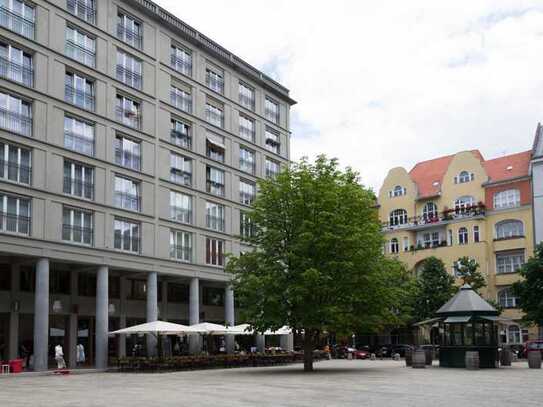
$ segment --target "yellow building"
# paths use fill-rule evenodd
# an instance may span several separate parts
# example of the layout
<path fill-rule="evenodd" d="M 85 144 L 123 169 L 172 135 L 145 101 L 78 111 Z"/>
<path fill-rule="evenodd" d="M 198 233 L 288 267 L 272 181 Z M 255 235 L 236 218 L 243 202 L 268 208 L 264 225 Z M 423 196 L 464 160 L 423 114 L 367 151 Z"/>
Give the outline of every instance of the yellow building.
<path fill-rule="evenodd" d="M 510 289 L 511 284 L 519 279 L 518 268 L 534 253 L 531 195 L 531 183 L 529 173 L 531 150 L 486 161 L 478 150 L 462 152 L 418 163 L 409 172 L 400 166 L 390 170 L 379 192 L 379 214 L 382 221 L 386 240 L 386 253 L 399 259 L 416 273 L 424 259 L 431 256 L 439 257 L 446 266 L 448 273 L 455 274 L 455 262 L 461 257 L 466 256 L 476 260 L 487 282 L 487 287 L 481 290 L 482 297 L 496 301 L 504 307 L 504 316 L 515 320 L 502 329 L 501 342 L 512 344 L 518 344 L 537 337 L 537 327 L 525 328 L 519 322 L 522 314 Z"/>

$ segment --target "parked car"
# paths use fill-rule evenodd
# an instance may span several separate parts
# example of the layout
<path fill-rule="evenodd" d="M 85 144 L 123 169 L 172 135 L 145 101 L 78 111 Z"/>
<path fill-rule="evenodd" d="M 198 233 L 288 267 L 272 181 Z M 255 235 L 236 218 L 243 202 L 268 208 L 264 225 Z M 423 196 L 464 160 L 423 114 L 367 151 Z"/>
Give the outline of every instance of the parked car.
<path fill-rule="evenodd" d="M 398 345 L 394 345 L 391 352 L 393 356 L 396 353 L 400 354 L 400 357 L 405 357 L 405 354 L 407 350 L 413 350 L 414 348 L 413 346 L 406 344 L 400 344 Z"/>
<path fill-rule="evenodd" d="M 525 342 L 523 355 L 520 357 L 527 357 L 529 352 L 533 352 L 537 351 L 541 352 L 543 357 L 543 340 L 532 340 L 532 341 Z"/>
<path fill-rule="evenodd" d="M 335 358 L 345 359 L 349 357 L 349 354 L 352 354 L 353 359 L 364 359 L 369 358 L 370 354 L 369 350 L 364 348 L 358 349 L 346 346 L 339 346 L 335 348 Z"/>
<path fill-rule="evenodd" d="M 370 357 L 370 352 L 368 347 L 364 347 L 360 349 L 355 349 L 353 353 L 353 358 L 356 359 L 366 359 Z"/>

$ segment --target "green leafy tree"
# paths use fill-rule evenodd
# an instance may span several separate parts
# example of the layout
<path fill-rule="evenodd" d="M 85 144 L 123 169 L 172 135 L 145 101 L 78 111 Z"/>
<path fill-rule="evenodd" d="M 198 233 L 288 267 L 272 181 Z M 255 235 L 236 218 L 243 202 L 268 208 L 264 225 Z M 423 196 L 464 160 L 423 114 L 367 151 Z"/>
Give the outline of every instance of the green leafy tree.
<path fill-rule="evenodd" d="M 523 320 L 528 324 L 541 324 L 543 321 L 543 242 L 536 247 L 535 255 L 526 262 L 520 270 L 520 274 L 524 279 L 512 285 L 513 292 L 518 298 L 520 307 L 525 314 Z"/>
<path fill-rule="evenodd" d="M 414 300 L 414 319 L 417 321 L 422 321 L 433 317 L 436 311 L 450 299 L 456 291 L 454 283 L 454 278 L 447 272 L 443 263 L 440 259 L 432 256 L 424 259 L 417 280 L 416 298 Z"/>
<path fill-rule="evenodd" d="M 255 227 L 255 235 L 247 240 L 256 246 L 253 251 L 229 259 L 227 269 L 232 275 L 232 283 L 243 318 L 258 331 L 274 330 L 286 325 L 298 333 L 304 333 L 304 371 L 313 370 L 313 351 L 320 336 L 325 332 L 334 332 L 339 335 L 360 331 L 373 331 L 388 324 L 401 324 L 408 306 L 404 303 L 403 288 L 406 272 L 398 262 L 384 258 L 382 251 L 383 240 L 373 192 L 358 183 L 358 174 L 350 169 L 340 171 L 337 161 L 321 156 L 313 163 L 304 160 L 285 169 L 274 179 L 259 181 L 260 192 L 249 215 Z"/>
<path fill-rule="evenodd" d="M 466 256 L 459 258 L 455 265 L 455 269 L 458 277 L 462 279 L 464 284 L 469 284 L 472 288 L 472 289 L 478 293 L 480 289 L 486 287 L 487 284 L 484 276 L 479 270 L 480 265 L 477 262 L 477 261 Z"/>

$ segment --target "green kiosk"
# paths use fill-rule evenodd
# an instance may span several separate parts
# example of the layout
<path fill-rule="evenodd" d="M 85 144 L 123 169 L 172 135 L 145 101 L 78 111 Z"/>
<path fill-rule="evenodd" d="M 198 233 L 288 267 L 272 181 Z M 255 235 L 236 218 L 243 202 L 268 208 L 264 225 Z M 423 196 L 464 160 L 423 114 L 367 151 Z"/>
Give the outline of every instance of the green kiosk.
<path fill-rule="evenodd" d="M 439 343 L 440 347 L 439 358 L 441 367 L 447 367 L 462 368 L 466 367 L 465 360 L 466 351 L 479 351 L 479 364 L 481 368 L 498 368 L 498 311 L 476 293 L 468 283 L 460 288 L 457 294 L 446 303 L 436 312 L 436 316 L 439 321 Z"/>

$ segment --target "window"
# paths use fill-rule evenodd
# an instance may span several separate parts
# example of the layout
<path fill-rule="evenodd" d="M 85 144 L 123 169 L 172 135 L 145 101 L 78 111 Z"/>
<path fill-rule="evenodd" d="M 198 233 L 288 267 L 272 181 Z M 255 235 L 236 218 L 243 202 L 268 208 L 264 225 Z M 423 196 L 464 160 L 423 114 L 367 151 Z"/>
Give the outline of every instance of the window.
<path fill-rule="evenodd" d="M 131 300 L 138 300 L 145 301 L 147 298 L 147 280 L 142 280 L 130 279 L 127 281 L 128 289 L 127 298 Z"/>
<path fill-rule="evenodd" d="M 170 141 L 176 145 L 190 150 L 192 146 L 191 126 L 183 121 L 175 119 L 171 119 L 171 128 Z"/>
<path fill-rule="evenodd" d="M 267 97 L 266 96 L 265 103 L 265 118 L 276 124 L 279 124 L 279 104 L 271 99 Z"/>
<path fill-rule="evenodd" d="M 209 193 L 220 196 L 224 196 L 225 192 L 225 175 L 224 171 L 217 169 L 213 167 L 207 166 L 206 169 L 206 191 Z"/>
<path fill-rule="evenodd" d="M 70 242 L 88 245 L 93 245 L 93 213 L 79 209 L 64 207 L 63 210 L 63 216 L 62 239 Z"/>
<path fill-rule="evenodd" d="M 192 262 L 192 233 L 182 231 L 172 230 L 170 232 L 170 257 L 173 259 L 188 262 Z"/>
<path fill-rule="evenodd" d="M 496 239 L 506 239 L 510 238 L 523 237 L 524 233 L 523 222 L 519 220 L 505 220 L 500 222 L 496 223 L 495 227 L 496 231 Z"/>
<path fill-rule="evenodd" d="M 498 292 L 498 301 L 500 305 L 504 308 L 517 308 L 518 306 L 518 298 L 514 296 L 512 289 L 509 287 L 510 288 L 505 288 Z"/>
<path fill-rule="evenodd" d="M 390 242 L 390 252 L 394 254 L 400 253 L 399 252 L 399 244 L 397 239 L 396 238 L 392 238 Z"/>
<path fill-rule="evenodd" d="M 459 214 L 463 213 L 470 209 L 474 204 L 474 198 L 471 196 L 462 196 L 456 200 L 454 204 L 456 213 Z"/>
<path fill-rule="evenodd" d="M 28 53 L 10 44 L 0 42 L 0 77 L 14 81 L 30 87 L 33 86 L 33 63 L 32 56 Z"/>
<path fill-rule="evenodd" d="M 403 240 L 403 248 L 404 252 L 410 251 L 409 250 L 409 239 L 408 237 L 404 237 Z"/>
<path fill-rule="evenodd" d="M 141 90 L 142 86 L 142 62 L 136 58 L 122 51 L 117 50 L 117 57 L 116 76 L 118 80 L 122 82 L 128 86 Z"/>
<path fill-rule="evenodd" d="M 68 57 L 88 66 L 92 67 L 96 67 L 96 40 L 92 37 L 76 28 L 67 25 L 66 30 L 66 37 L 65 52 Z"/>
<path fill-rule="evenodd" d="M 239 84 L 239 103 L 246 108 L 255 111 L 255 89 L 241 82 Z"/>
<path fill-rule="evenodd" d="M 136 211 L 140 211 L 141 206 L 140 197 L 140 182 L 136 181 L 116 175 L 115 180 L 114 192 L 115 206 L 125 209 L 130 210 Z"/>
<path fill-rule="evenodd" d="M 140 128 L 141 122 L 141 114 L 140 103 L 135 101 L 128 97 L 120 95 L 117 95 L 116 100 L 116 117 L 118 121 L 128 126 L 135 128 Z"/>
<path fill-rule="evenodd" d="M 31 103 L 30 103 L 19 98 L 5 93 L 0 92 L 0 128 L 25 136 L 31 137 L 32 133 L 32 114 Z"/>
<path fill-rule="evenodd" d="M 449 229 L 448 232 L 447 237 L 448 235 L 448 245 L 451 246 L 453 245 L 453 231 Z"/>
<path fill-rule="evenodd" d="M 171 46 L 171 65 L 174 70 L 190 77 L 192 73 L 192 56 L 191 52 L 183 48 L 175 46 Z"/>
<path fill-rule="evenodd" d="M 494 194 L 493 201 L 494 205 L 494 209 L 500 209 L 511 208 L 520 206 L 520 191 L 517 189 L 511 189 L 509 190 L 501 191 Z"/>
<path fill-rule="evenodd" d="M 184 86 L 181 85 L 177 86 L 171 86 L 170 97 L 171 95 L 171 103 L 178 109 L 188 113 L 192 112 L 192 101 L 191 90 L 189 86 Z"/>
<path fill-rule="evenodd" d="M 64 147 L 71 150 L 87 155 L 92 156 L 94 155 L 95 140 L 95 132 L 94 125 L 82 120 L 73 117 L 65 116 L 64 121 Z"/>
<path fill-rule="evenodd" d="M 432 243 L 431 242 L 431 233 L 424 233 L 423 236 L 423 242 L 424 248 L 430 248 Z"/>
<path fill-rule="evenodd" d="M 65 101 L 87 110 L 95 110 L 95 88 L 94 81 L 88 79 L 76 73 L 66 72 L 65 79 Z"/>
<path fill-rule="evenodd" d="M 20 0 L 0 0 L 0 26 L 8 29 L 27 38 L 34 39 L 35 23 L 35 10 L 33 6 Z"/>
<path fill-rule="evenodd" d="M 498 274 L 513 273 L 518 272 L 525 262 L 524 251 L 520 250 L 521 251 L 516 251 L 496 254 L 496 273 Z"/>
<path fill-rule="evenodd" d="M 219 93 L 224 93 L 224 73 L 217 70 L 213 70 L 207 67 L 206 72 L 206 85 L 211 89 Z"/>
<path fill-rule="evenodd" d="M 480 231 L 479 226 L 473 226 L 473 238 L 475 243 L 481 242 L 480 241 Z"/>
<path fill-rule="evenodd" d="M 31 215 L 31 204 L 30 199 L 4 194 L 0 194 L 0 231 L 5 232 L 16 233 L 26 235 L 30 235 Z"/>
<path fill-rule="evenodd" d="M 436 221 L 439 219 L 438 214 L 438 210 L 436 204 L 432 202 L 428 202 L 424 205 L 423 210 L 423 221 L 427 222 L 431 222 Z"/>
<path fill-rule="evenodd" d="M 115 161 L 117 164 L 130 169 L 139 170 L 141 169 L 141 143 L 133 140 L 124 136 L 117 135 L 115 139 Z"/>
<path fill-rule="evenodd" d="M 11 289 L 11 264 L 7 263 L 0 264 L 0 291 L 10 291 Z"/>
<path fill-rule="evenodd" d="M 407 215 L 407 211 L 403 209 L 395 209 L 397 210 L 393 210 L 390 214 L 389 219 L 390 226 L 397 226 L 407 224 L 408 220 Z"/>
<path fill-rule="evenodd" d="M 223 232 L 225 231 L 225 206 L 211 202 L 206 202 L 206 227 L 213 230 Z"/>
<path fill-rule="evenodd" d="M 224 124 L 224 107 L 217 105 L 206 103 L 205 110 L 205 117 L 207 122 L 216 126 L 222 128 Z"/>
<path fill-rule="evenodd" d="M 460 227 L 458 231 L 458 240 L 460 245 L 468 244 L 468 232 L 466 227 Z"/>
<path fill-rule="evenodd" d="M 392 197 L 397 197 L 402 196 L 407 194 L 407 190 L 403 187 L 398 185 L 396 186 L 395 186 L 393 190 L 389 192 L 389 196 Z"/>
<path fill-rule="evenodd" d="M 255 225 L 250 216 L 247 212 L 241 211 L 240 212 L 240 232 L 241 238 L 245 240 L 247 239 L 254 238 L 256 234 L 256 230 Z"/>
<path fill-rule="evenodd" d="M 170 155 L 170 180 L 175 183 L 191 186 L 192 182 L 192 159 L 179 155 L 175 153 L 171 152 Z"/>
<path fill-rule="evenodd" d="M 192 222 L 192 197 L 189 195 L 174 191 L 170 191 L 170 214 L 171 218 L 177 221 L 190 224 Z"/>
<path fill-rule="evenodd" d="M 254 142 L 255 138 L 255 121 L 249 117 L 239 114 L 239 136 L 249 141 Z"/>
<path fill-rule="evenodd" d="M 168 282 L 167 287 L 167 294 L 168 302 L 175 303 L 188 303 L 190 297 L 189 290 L 189 286 L 184 284 L 180 284 L 171 282 Z"/>
<path fill-rule="evenodd" d="M 203 304 L 207 306 L 224 306 L 224 289 L 215 287 L 203 287 Z"/>
<path fill-rule="evenodd" d="M 508 335 L 507 339 L 507 343 L 512 344 L 520 344 L 522 343 L 521 332 L 520 328 L 516 325 L 511 325 L 507 327 Z"/>
<path fill-rule="evenodd" d="M 31 177 L 31 151 L 27 149 L 5 143 L 0 142 L 0 179 L 12 181 L 18 183 L 30 185 Z"/>
<path fill-rule="evenodd" d="M 240 170 L 251 174 L 255 174 L 256 164 L 256 156 L 255 152 L 244 147 L 240 147 L 240 155 L 239 162 Z"/>
<path fill-rule="evenodd" d="M 455 184 L 458 183 L 466 183 L 474 180 L 474 174 L 466 171 L 461 171 L 458 176 L 457 175 L 454 179 Z"/>
<path fill-rule="evenodd" d="M 265 164 L 265 173 L 266 177 L 273 178 L 274 178 L 279 174 L 280 170 L 280 165 L 277 161 L 270 159 L 266 157 Z"/>
<path fill-rule="evenodd" d="M 224 266 L 224 256 L 225 242 L 219 239 L 207 237 L 206 240 L 206 264 L 216 266 Z"/>
<path fill-rule="evenodd" d="M 122 41 L 136 48 L 141 49 L 143 40 L 142 31 L 142 24 L 138 21 L 137 21 L 132 17 L 123 13 L 118 13 L 117 20 L 117 37 Z"/>
<path fill-rule="evenodd" d="M 266 127 L 265 134 L 265 146 L 268 150 L 277 154 L 280 154 L 280 133 L 268 127 Z"/>
<path fill-rule="evenodd" d="M 207 157 L 215 161 L 224 162 L 225 158 L 225 150 L 224 137 L 213 133 L 208 132 L 206 136 L 206 153 Z"/>
<path fill-rule="evenodd" d="M 64 163 L 64 173 L 63 192 L 75 196 L 88 199 L 93 199 L 94 191 L 94 168 L 81 164 L 65 160 Z"/>
<path fill-rule="evenodd" d="M 96 17 L 96 4 L 95 0 L 67 0 L 67 8 L 69 12 L 86 21 L 94 25 Z"/>
<path fill-rule="evenodd" d="M 240 202 L 243 204 L 248 205 L 252 205 L 256 196 L 256 186 L 254 183 L 242 180 L 240 180 Z"/>
<path fill-rule="evenodd" d="M 115 218 L 114 223 L 114 248 L 120 250 L 132 252 L 139 253 L 140 249 L 140 225 L 134 222 L 118 218 Z"/>

